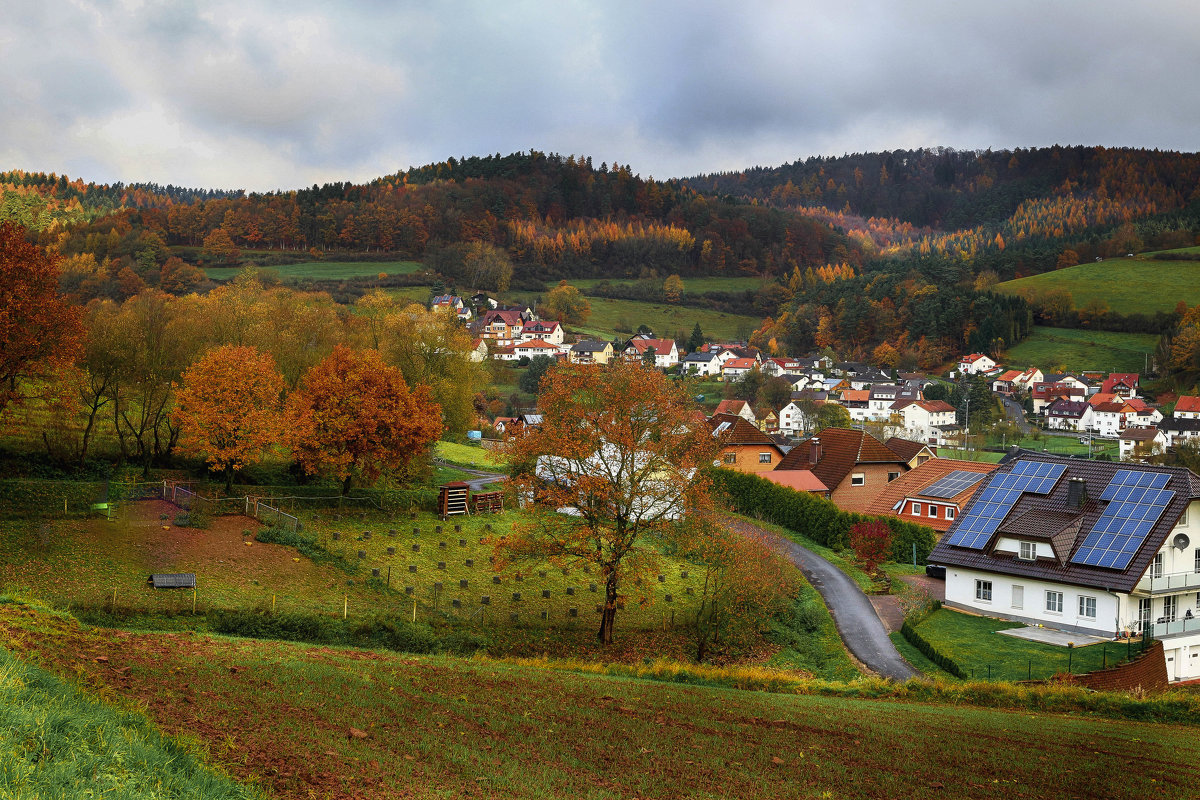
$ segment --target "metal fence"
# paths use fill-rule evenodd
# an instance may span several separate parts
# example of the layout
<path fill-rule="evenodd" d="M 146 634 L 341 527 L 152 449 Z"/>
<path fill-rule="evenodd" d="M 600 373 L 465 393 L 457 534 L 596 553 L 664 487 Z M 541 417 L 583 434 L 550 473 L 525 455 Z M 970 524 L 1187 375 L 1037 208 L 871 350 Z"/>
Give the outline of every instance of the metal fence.
<path fill-rule="evenodd" d="M 265 524 L 275 527 L 284 527 L 296 533 L 302 528 L 298 517 L 286 513 L 275 507 L 260 501 L 256 501 L 251 498 L 246 498 L 250 515 Z"/>

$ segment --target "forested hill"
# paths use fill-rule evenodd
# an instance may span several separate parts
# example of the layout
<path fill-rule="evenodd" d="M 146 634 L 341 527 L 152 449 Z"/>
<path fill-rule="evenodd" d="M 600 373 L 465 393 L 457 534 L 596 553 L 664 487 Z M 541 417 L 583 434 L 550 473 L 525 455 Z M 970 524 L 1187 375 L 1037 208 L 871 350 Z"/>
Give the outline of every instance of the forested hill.
<path fill-rule="evenodd" d="M 680 182 L 696 190 L 752 200 L 805 213 L 848 231 L 858 242 L 883 254 L 911 251 L 919 255 L 945 255 L 973 262 L 976 271 L 994 270 L 1003 278 L 1040 272 L 1084 260 L 1152 247 L 1167 248 L 1191 244 L 1200 216 L 1200 158 L 1198 154 L 1129 149 L 1057 146 L 1031 149 L 967 151 L 939 148 L 810 158 L 777 167 L 698 176 Z"/>
<path fill-rule="evenodd" d="M 425 259 L 430 251 L 465 242 L 482 242 L 507 250 L 519 273 L 542 280 L 560 277 L 637 275 L 648 266 L 663 274 L 776 275 L 831 264 L 861 265 L 864 254 L 845 235 L 809 215 L 759 204 L 703 196 L 680 184 L 640 178 L 627 167 L 535 152 L 448 161 L 384 177 L 364 185 L 334 183 L 303 190 L 262 194 L 218 193 L 155 187 L 102 187 L 52 176 L 24 176 L 0 185 L 7 211 L 0 216 L 17 219 L 68 254 L 92 253 L 98 260 L 131 256 L 149 247 L 202 246 L 214 232 L 240 249 L 341 252 L 387 252 L 403 258 Z"/>

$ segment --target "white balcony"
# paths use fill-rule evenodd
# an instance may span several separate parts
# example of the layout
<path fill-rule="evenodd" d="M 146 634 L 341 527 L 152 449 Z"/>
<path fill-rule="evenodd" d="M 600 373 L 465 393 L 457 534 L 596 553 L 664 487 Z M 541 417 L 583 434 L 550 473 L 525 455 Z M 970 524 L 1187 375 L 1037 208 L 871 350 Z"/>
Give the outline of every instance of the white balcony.
<path fill-rule="evenodd" d="M 1168 574 L 1157 577 L 1144 576 L 1134 588 L 1134 592 L 1155 595 L 1169 594 L 1187 591 L 1200 591 L 1200 572 L 1184 572 Z"/>

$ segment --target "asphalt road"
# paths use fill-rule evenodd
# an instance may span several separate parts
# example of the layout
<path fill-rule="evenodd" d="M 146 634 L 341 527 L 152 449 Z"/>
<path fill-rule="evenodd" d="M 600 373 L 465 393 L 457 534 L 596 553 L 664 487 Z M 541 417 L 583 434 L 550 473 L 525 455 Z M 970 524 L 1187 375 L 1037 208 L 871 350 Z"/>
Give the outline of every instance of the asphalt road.
<path fill-rule="evenodd" d="M 1033 428 L 1026 419 L 1024 410 L 1020 403 L 1004 395 L 999 395 L 1001 401 L 1003 405 L 1008 419 L 1015 424 L 1026 435 L 1032 433 Z"/>
<path fill-rule="evenodd" d="M 890 639 L 884 626 L 867 597 L 853 581 L 829 562 L 811 551 L 771 532 L 740 520 L 731 521 L 731 527 L 740 532 L 761 538 L 769 543 L 793 562 L 823 597 L 845 645 L 854 656 L 871 670 L 884 677 L 899 681 L 922 677 L 921 673 L 904 661 Z"/>
<path fill-rule="evenodd" d="M 485 485 L 499 482 L 507 480 L 507 474 L 482 471 L 454 465 L 454 468 L 470 475 L 475 476 L 473 479 L 466 481 L 471 491 L 478 492 L 482 490 Z"/>

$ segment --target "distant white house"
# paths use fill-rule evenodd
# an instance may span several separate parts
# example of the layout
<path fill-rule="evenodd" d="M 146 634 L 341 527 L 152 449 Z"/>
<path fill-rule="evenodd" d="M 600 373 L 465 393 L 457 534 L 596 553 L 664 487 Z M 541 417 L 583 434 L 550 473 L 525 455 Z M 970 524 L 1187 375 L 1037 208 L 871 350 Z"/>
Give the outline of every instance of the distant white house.
<path fill-rule="evenodd" d="M 685 374 L 699 376 L 710 376 L 720 374 L 721 361 L 716 354 L 709 352 L 693 352 L 685 356 L 682 360 L 682 370 Z"/>
<path fill-rule="evenodd" d="M 653 348 L 654 354 L 655 366 L 664 369 L 669 368 L 680 363 L 676 341 L 667 339 L 639 338 L 631 339 L 622 355 L 627 360 L 635 361 L 645 358 L 645 354 Z"/>
<path fill-rule="evenodd" d="M 975 353 L 962 357 L 959 362 L 958 368 L 961 373 L 973 375 L 984 374 L 989 372 L 995 369 L 997 365 L 995 361 L 984 354 Z"/>

